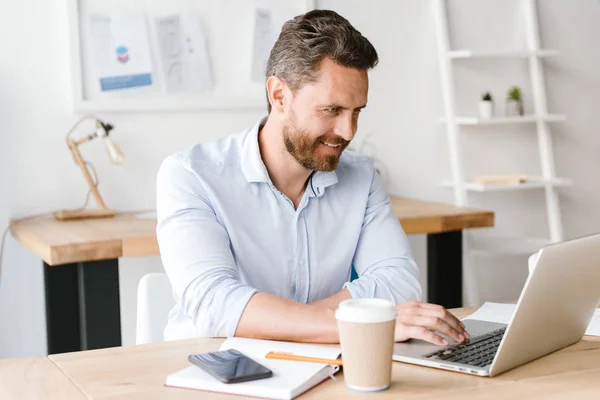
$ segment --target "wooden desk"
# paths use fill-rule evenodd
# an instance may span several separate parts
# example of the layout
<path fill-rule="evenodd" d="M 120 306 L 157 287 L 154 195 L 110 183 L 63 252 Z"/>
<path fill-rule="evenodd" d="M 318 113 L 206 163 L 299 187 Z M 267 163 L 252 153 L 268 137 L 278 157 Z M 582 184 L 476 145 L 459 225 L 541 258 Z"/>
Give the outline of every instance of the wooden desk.
<path fill-rule="evenodd" d="M 464 207 L 459 207 L 443 203 L 431 202 L 407 198 L 390 196 L 390 198 L 394 214 L 398 217 L 406 234 L 429 234 L 459 231 L 470 228 L 486 227 L 490 227 L 494 226 L 494 213 L 490 211 Z"/>
<path fill-rule="evenodd" d="M 10 228 L 13 236 L 43 260 L 47 318 L 48 353 L 52 354 L 74 351 L 121 346 L 118 265 L 118 257 L 160 255 L 156 235 L 156 219 L 138 219 L 135 213 L 120 213 L 115 218 L 68 221 L 57 221 L 50 216 L 13 221 Z M 441 304 L 449 308 L 462 306 L 462 229 L 494 226 L 493 212 L 403 198 L 391 197 L 393 210 L 408 234 L 427 234 L 428 252 L 428 301 Z"/>
<path fill-rule="evenodd" d="M 581 342 L 493 378 L 478 377 L 446 371 L 394 362 L 392 386 L 389 390 L 375 394 L 362 394 L 350 391 L 345 387 L 342 371 L 336 374 L 336 380 L 327 380 L 303 395 L 299 399 L 336 399 L 340 398 L 393 399 L 415 399 L 432 398 L 448 400 L 480 399 L 546 399 L 551 398 L 600 399 L 600 337 L 585 337 Z M 177 399 L 237 399 L 240 397 L 199 391 L 164 387 L 166 375 L 189 365 L 186 357 L 190 354 L 217 350 L 223 339 L 196 339 L 191 340 L 54 355 L 48 356 L 89 399 L 115 399 L 119 398 L 136 399 L 162 398 Z M 459 317 L 465 316 L 473 312 L 475 308 L 452 310 Z"/>
<path fill-rule="evenodd" d="M 0 360 L 0 399 L 86 399 L 86 397 L 48 357 L 36 357 L 34 358 L 12 359 L 4 359 Z"/>

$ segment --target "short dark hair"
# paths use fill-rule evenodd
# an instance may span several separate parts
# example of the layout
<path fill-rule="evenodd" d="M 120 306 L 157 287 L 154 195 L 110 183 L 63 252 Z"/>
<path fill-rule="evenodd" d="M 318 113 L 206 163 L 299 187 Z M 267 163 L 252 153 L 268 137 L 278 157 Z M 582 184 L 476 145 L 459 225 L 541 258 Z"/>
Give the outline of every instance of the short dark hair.
<path fill-rule="evenodd" d="M 314 80 L 320 64 L 324 58 L 329 58 L 337 64 L 346 67 L 367 70 L 377 65 L 378 61 L 378 55 L 373 45 L 343 17 L 331 10 L 314 10 L 289 20 L 284 24 L 278 39 L 271 50 L 267 66 L 266 77 L 277 76 L 284 80 L 292 90 L 297 90 L 305 84 Z M 272 107 L 267 96 L 269 114 Z"/>

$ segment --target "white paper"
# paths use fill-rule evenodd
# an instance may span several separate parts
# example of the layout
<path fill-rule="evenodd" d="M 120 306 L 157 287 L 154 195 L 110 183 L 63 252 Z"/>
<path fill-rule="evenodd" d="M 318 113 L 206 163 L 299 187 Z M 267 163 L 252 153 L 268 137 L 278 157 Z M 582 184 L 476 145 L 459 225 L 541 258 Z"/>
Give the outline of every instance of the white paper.
<path fill-rule="evenodd" d="M 463 319 L 474 319 L 491 322 L 508 324 L 512 318 L 516 307 L 514 304 L 504 304 L 487 302 L 474 313 Z M 591 336 L 600 336 L 600 310 L 596 310 L 585 334 Z"/>
<path fill-rule="evenodd" d="M 156 31 L 160 52 L 160 57 L 164 80 L 167 92 L 172 93 L 187 91 L 204 91 L 212 89 L 213 84 L 207 42 L 201 20 L 198 16 L 189 15 L 182 18 L 177 15 L 155 19 Z"/>
<path fill-rule="evenodd" d="M 255 360 L 273 372 L 273 376 L 269 378 L 234 384 L 224 384 L 195 365 L 189 366 L 167 376 L 166 385 L 214 392 L 273 399 L 291 399 L 297 396 L 336 373 L 340 367 L 322 364 L 265 359 Z"/>
<path fill-rule="evenodd" d="M 195 15 L 188 15 L 182 20 L 185 53 L 184 54 L 186 76 L 189 82 L 189 87 L 194 90 L 203 91 L 210 90 L 213 86 L 213 82 L 210 64 L 210 58 L 204 28 L 200 18 Z"/>
<path fill-rule="evenodd" d="M 596 310 L 589 325 L 587 330 L 586 331 L 586 335 L 595 336 L 600 336 L 600 311 Z"/>
<path fill-rule="evenodd" d="M 167 92 L 181 92 L 185 89 L 183 66 L 183 41 L 179 16 L 169 16 L 155 19 L 155 24 L 163 78 Z"/>
<path fill-rule="evenodd" d="M 341 348 L 334 346 L 328 346 L 276 341 L 252 339 L 234 337 L 226 340 L 221 346 L 220 350 L 236 349 L 243 352 L 248 356 L 258 358 L 264 358 L 268 352 L 281 352 L 290 353 L 296 355 L 311 357 L 316 358 L 337 359 L 341 352 Z"/>
<path fill-rule="evenodd" d="M 94 69 L 101 91 L 106 91 L 133 88 L 152 85 L 152 64 L 145 20 L 143 15 L 122 15 L 114 14 L 109 16 L 103 15 L 90 15 L 91 48 Z"/>
<path fill-rule="evenodd" d="M 528 259 L 528 270 L 529 274 L 531 274 L 535 268 L 535 267 L 537 264 L 537 262 L 541 253 L 542 252 L 538 251 L 530 256 Z"/>
<path fill-rule="evenodd" d="M 264 83 L 268 60 L 272 48 L 277 39 L 279 33 L 275 28 L 272 14 L 269 10 L 263 9 L 256 9 L 255 13 L 252 60 L 251 71 L 251 80 L 260 83 Z"/>
<path fill-rule="evenodd" d="M 506 324 L 508 324 L 512 318 L 515 309 L 515 305 L 511 304 L 503 304 L 497 303 L 487 302 L 483 305 L 474 313 L 463 319 L 474 319 L 491 322 Z"/>

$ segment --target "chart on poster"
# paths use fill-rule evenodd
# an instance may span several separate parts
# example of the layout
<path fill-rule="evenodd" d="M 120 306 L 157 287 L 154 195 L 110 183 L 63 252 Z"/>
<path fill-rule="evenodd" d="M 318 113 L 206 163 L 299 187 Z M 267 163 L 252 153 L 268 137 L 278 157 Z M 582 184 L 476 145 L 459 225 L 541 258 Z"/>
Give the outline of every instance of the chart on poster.
<path fill-rule="evenodd" d="M 145 22 L 142 15 L 130 16 L 108 16 L 92 15 L 89 20 L 90 24 L 91 50 L 93 58 L 94 74 L 101 91 L 106 91 L 133 88 L 152 85 L 152 67 L 149 44 L 146 32 Z"/>

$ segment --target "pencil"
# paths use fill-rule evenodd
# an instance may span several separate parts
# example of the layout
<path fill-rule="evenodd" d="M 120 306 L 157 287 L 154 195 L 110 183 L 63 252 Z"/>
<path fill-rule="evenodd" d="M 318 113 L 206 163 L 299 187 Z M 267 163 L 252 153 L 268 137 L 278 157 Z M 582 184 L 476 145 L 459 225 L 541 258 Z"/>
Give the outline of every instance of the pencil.
<path fill-rule="evenodd" d="M 336 359 L 331 359 L 317 358 L 302 356 L 294 355 L 290 353 L 276 352 L 268 352 L 265 357 L 267 359 L 277 359 L 282 360 L 297 361 L 318 363 L 322 363 L 334 365 L 341 366 L 343 365 L 342 360 Z"/>

